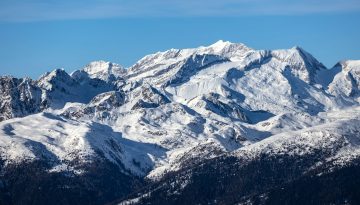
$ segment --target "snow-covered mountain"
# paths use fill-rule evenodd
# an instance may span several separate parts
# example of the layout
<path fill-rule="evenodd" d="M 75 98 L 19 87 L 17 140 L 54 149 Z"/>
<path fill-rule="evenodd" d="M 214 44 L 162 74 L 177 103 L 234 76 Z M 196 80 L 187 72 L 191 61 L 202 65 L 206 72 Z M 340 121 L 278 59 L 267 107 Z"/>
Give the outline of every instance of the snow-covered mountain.
<path fill-rule="evenodd" d="M 121 204 L 137 203 L 164 204 L 193 203 L 199 204 L 270 203 L 279 192 L 277 184 L 285 187 L 299 179 L 341 173 L 348 167 L 354 166 L 357 170 L 360 157 L 360 99 L 360 61 L 341 61 L 332 68 L 327 68 L 301 47 L 279 50 L 254 50 L 242 44 L 220 41 L 210 46 L 188 49 L 172 49 L 146 56 L 127 69 L 112 62 L 96 61 L 70 74 L 60 68 L 45 74 L 37 80 L 22 79 L 6 76 L 0 78 L 0 163 L 1 167 L 0 202 L 15 204 L 69 203 L 100 204 L 117 200 Z M 330 190 L 341 201 L 359 202 L 353 192 L 337 195 Z M 20 191 L 22 183 L 32 183 L 28 191 L 35 194 L 36 198 L 29 198 Z M 268 184 L 260 189 L 253 186 L 259 176 Z M 217 188 L 202 188 L 206 178 L 217 178 L 209 183 Z M 194 191 L 199 194 L 198 201 L 189 196 Z M 244 181 L 234 180 L 234 176 L 248 179 Z M 232 188 L 237 186 L 245 186 L 236 192 Z M 223 187 L 228 181 L 232 182 L 230 187 Z M 229 193 L 222 196 L 216 193 L 225 192 Z M 249 192 L 242 192 L 249 185 Z M 286 163 L 289 169 L 285 169 L 282 163 Z M 42 187 L 40 191 L 35 191 L 36 187 Z M 57 187 L 56 180 L 62 185 Z M 42 173 L 41 177 L 35 173 Z"/>

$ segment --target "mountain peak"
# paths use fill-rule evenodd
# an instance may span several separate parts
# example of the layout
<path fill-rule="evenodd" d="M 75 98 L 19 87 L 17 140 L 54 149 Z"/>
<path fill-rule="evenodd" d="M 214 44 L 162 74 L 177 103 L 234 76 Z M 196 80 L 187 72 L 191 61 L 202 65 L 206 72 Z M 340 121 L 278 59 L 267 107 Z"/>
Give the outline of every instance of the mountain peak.
<path fill-rule="evenodd" d="M 305 50 L 300 46 L 296 45 L 292 47 L 291 50 L 299 50 L 297 51 Z"/>
<path fill-rule="evenodd" d="M 107 81 L 112 78 L 115 77 L 115 78 L 120 77 L 126 74 L 127 70 L 125 68 L 118 64 L 106 61 L 101 60 L 99 61 L 95 61 L 91 62 L 82 69 L 80 70 L 75 71 L 70 75 L 73 77 L 77 79 L 79 79 L 83 77 L 83 76 L 87 76 L 91 78 L 96 78 Z"/>
<path fill-rule="evenodd" d="M 203 47 L 198 49 L 198 53 L 206 53 L 215 55 L 219 55 L 230 59 L 232 61 L 239 61 L 249 52 L 254 50 L 241 43 L 233 43 L 229 41 L 226 41 L 220 40 L 207 47 Z"/>
<path fill-rule="evenodd" d="M 223 48 L 232 44 L 234 44 L 229 41 L 219 40 L 218 41 L 208 47 L 223 49 Z"/>
<path fill-rule="evenodd" d="M 319 70 L 323 70 L 327 68 L 326 67 L 314 57 L 309 53 L 302 48 L 298 46 L 295 46 L 289 49 L 285 49 L 275 50 L 271 51 L 272 55 L 282 62 L 286 62 L 292 69 L 292 72 L 297 76 L 303 80 L 307 82 L 314 82 L 314 77 Z"/>
<path fill-rule="evenodd" d="M 216 54 L 216 52 L 220 52 L 224 50 L 228 51 L 229 50 L 239 50 L 237 49 L 244 50 L 252 50 L 244 44 L 240 43 L 233 43 L 229 41 L 219 40 L 213 44 L 212 44 L 209 46 L 204 48 L 212 48 Z"/>
<path fill-rule="evenodd" d="M 57 68 L 59 69 L 54 69 L 53 71 L 49 72 L 47 72 L 41 76 L 40 75 L 39 81 L 43 81 L 44 80 L 48 81 L 55 78 L 66 78 L 70 77 L 66 71 L 62 68 Z"/>
<path fill-rule="evenodd" d="M 360 68 L 360 60 L 344 60 L 340 61 L 337 65 L 340 65 L 344 71 L 348 71 L 354 68 Z"/>
<path fill-rule="evenodd" d="M 124 72 L 124 68 L 121 65 L 114 63 L 101 60 L 99 61 L 95 61 L 91 62 L 86 66 L 82 69 L 90 75 L 95 75 L 107 73 L 108 74 L 113 74 L 120 73 Z"/>

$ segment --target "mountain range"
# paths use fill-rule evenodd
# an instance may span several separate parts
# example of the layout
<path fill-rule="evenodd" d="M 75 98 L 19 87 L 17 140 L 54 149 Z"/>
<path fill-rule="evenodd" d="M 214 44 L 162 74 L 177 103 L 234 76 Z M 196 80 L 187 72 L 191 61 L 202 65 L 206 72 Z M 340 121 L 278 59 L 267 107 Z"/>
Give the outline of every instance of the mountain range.
<path fill-rule="evenodd" d="M 187 49 L 172 49 L 145 56 L 128 69 L 112 62 L 96 61 L 69 74 L 61 68 L 46 73 L 36 80 L 9 76 L 0 76 L 0 204 L 360 204 L 360 60 L 341 61 L 331 68 L 327 68 L 309 53 L 300 47 L 278 50 L 256 50 L 239 43 L 233 43 L 221 40 L 209 46 Z"/>

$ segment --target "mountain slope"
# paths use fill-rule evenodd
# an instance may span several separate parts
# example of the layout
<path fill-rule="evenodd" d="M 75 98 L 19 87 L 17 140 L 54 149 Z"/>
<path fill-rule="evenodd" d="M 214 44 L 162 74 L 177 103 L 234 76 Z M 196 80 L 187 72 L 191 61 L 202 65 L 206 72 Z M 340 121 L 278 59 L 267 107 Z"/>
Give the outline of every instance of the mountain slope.
<path fill-rule="evenodd" d="M 359 182 L 350 180 L 358 175 L 360 155 L 359 147 L 360 143 L 360 121 L 359 108 L 343 112 L 336 112 L 337 115 L 341 114 L 348 119 L 340 119 L 321 125 L 297 131 L 281 133 L 268 138 L 258 143 L 244 147 L 232 153 L 224 154 L 213 159 L 202 161 L 169 174 L 157 183 L 147 188 L 145 192 L 136 193 L 136 198 L 120 202 L 120 204 L 182 204 L 186 203 L 195 204 L 275 204 L 283 203 L 298 204 L 344 203 L 355 204 L 359 201 L 357 186 Z M 304 184 L 321 186 L 321 192 L 309 192 Z M 331 176 L 338 176 L 332 180 Z M 354 173 L 348 173 L 351 169 Z"/>

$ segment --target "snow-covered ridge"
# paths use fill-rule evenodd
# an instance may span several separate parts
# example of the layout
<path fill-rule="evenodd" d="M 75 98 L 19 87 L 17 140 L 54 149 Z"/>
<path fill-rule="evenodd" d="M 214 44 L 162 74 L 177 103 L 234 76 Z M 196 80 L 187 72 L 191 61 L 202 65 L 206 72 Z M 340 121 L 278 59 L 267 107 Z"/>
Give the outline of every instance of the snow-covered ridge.
<path fill-rule="evenodd" d="M 355 107 L 339 111 L 334 111 L 322 115 L 338 116 L 342 117 L 328 118 L 327 116 L 328 122 L 323 124 L 295 131 L 285 132 L 270 137 L 252 145 L 238 149 L 234 154 L 240 155 L 245 154 L 249 157 L 256 157 L 263 153 L 270 153 L 278 155 L 305 155 L 319 149 L 327 149 L 338 154 L 336 154 L 339 158 L 341 154 L 347 153 L 351 157 L 346 160 L 351 160 L 356 157 L 360 156 L 360 133 L 359 135 L 360 127 L 360 107 Z M 335 156 L 331 159 L 340 162 L 335 160 Z M 344 160 L 342 163 L 346 163 Z"/>

